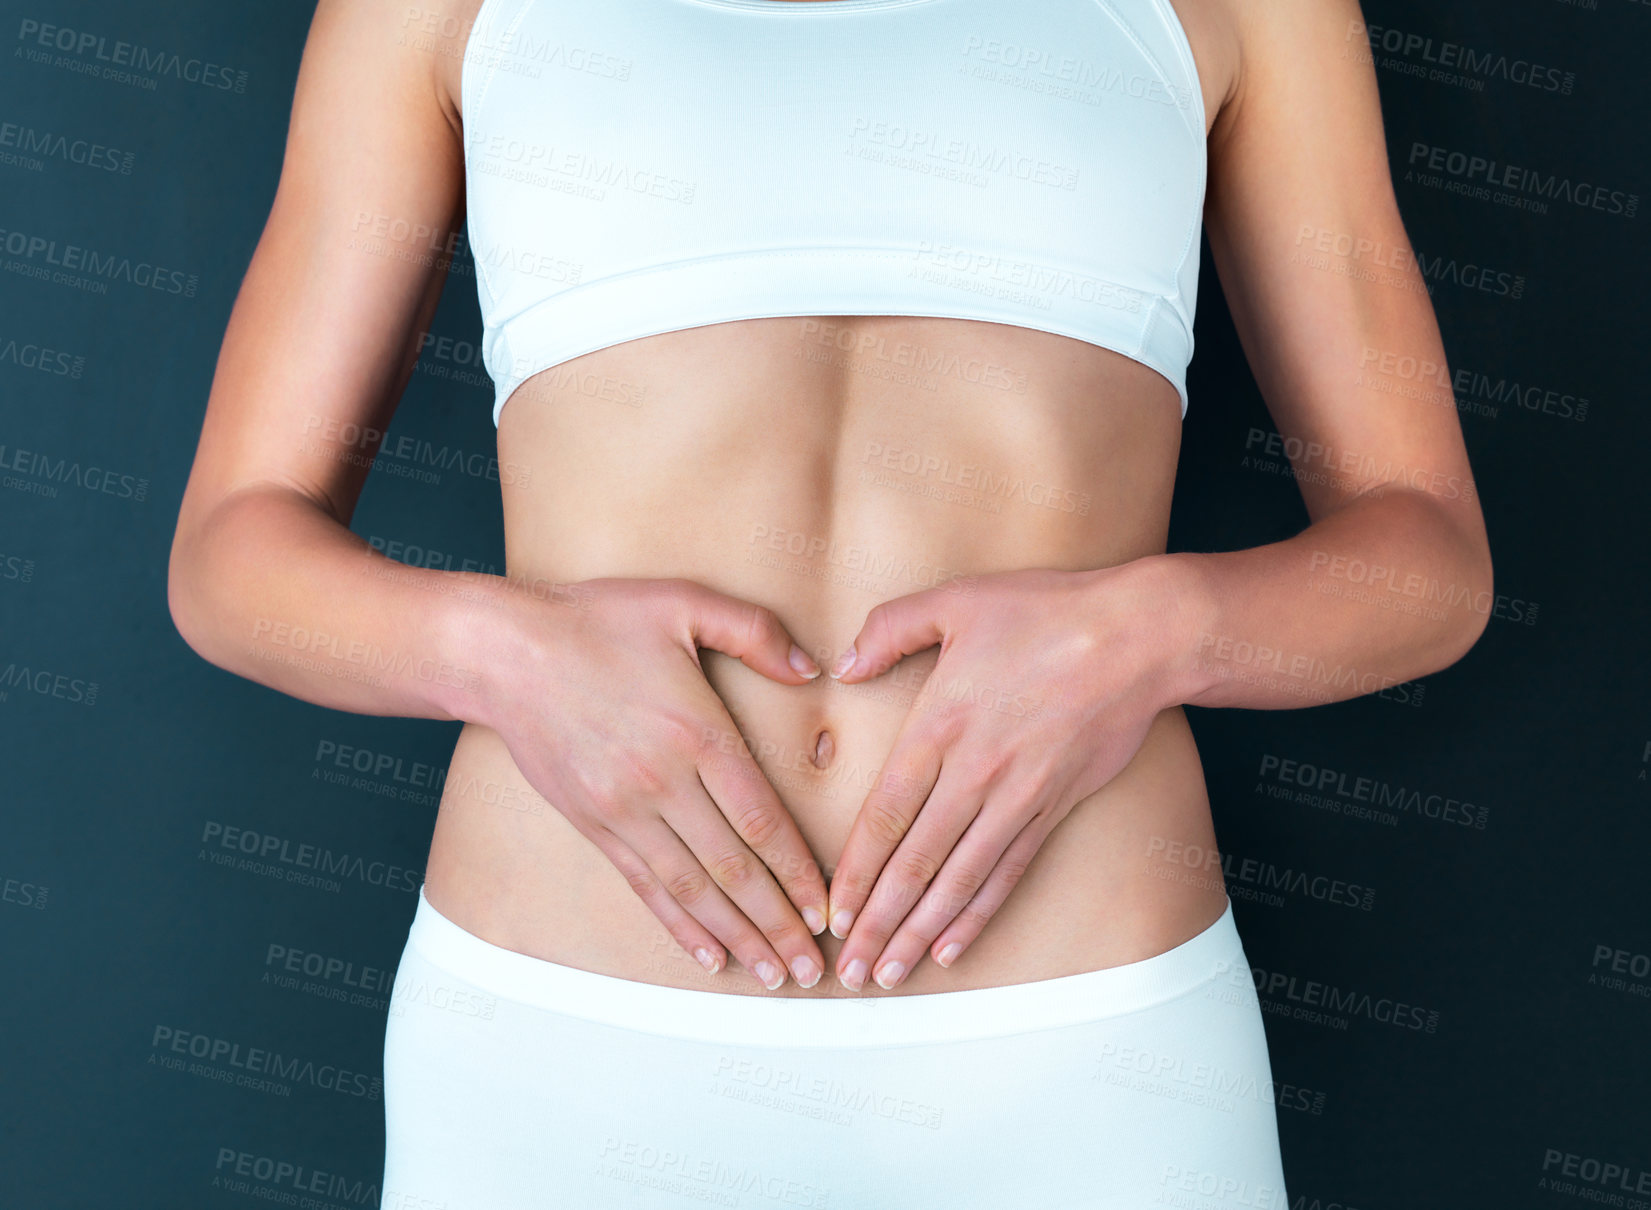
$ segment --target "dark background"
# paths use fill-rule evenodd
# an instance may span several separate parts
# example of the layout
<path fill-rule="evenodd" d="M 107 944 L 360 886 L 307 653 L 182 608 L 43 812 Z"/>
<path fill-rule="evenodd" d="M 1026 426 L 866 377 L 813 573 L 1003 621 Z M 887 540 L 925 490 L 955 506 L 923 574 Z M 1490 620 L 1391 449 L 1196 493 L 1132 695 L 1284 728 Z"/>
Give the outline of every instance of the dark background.
<path fill-rule="evenodd" d="M 310 4 L 0 6 L 0 292 L 0 464 L 25 451 L 104 472 L 98 488 L 8 468 L 0 485 L 0 794 L 0 1206 L 239 1206 L 280 1188 L 217 1188 L 232 1152 L 341 1176 L 328 1206 L 375 1204 L 382 1161 L 381 1057 L 387 988 L 411 919 L 438 796 L 416 767 L 445 768 L 459 725 L 329 712 L 217 670 L 185 647 L 167 615 L 166 557 L 226 318 L 273 196 Z M 1261 985 L 1293 1209 L 1651 1205 L 1651 1143 L 1651 914 L 1644 905 L 1651 807 L 1646 628 L 1647 218 L 1550 200 L 1545 212 L 1519 209 L 1405 178 L 1413 144 L 1441 146 L 1636 195 L 1647 189 L 1648 3 L 1372 3 L 1364 15 L 1402 44 L 1375 54 L 1399 201 L 1432 288 L 1495 557 L 1498 599 L 1477 648 L 1443 674 L 1343 704 L 1274 712 L 1192 709 L 1240 931 Z M 1287 537 L 1307 522 L 1289 475 L 1245 460 L 1272 427 L 1244 364 L 1207 247 L 1171 549 L 1235 549 Z M 499 485 L 485 474 L 445 471 L 434 485 L 376 468 L 353 527 L 483 571 L 503 571 Z M 484 458 L 495 446 L 472 272 L 455 263 L 432 333 L 458 343 L 421 358 L 395 426 Z M 311 888 L 211 863 L 203 837 L 220 825 L 328 848 L 402 871 Z M 346 1070 L 272 1094 L 162 1066 L 167 1028 Z M 209 62 L 224 73 L 208 84 L 153 70 L 111 81 L 94 53 L 30 57 L 21 29 L 30 18 Z M 102 294 L 29 276 L 46 262 L 17 233 L 163 266 L 176 290 L 111 281 Z M 1440 81 L 1404 35 L 1454 42 L 1553 69 L 1535 86 L 1488 71 Z M 96 163 L 19 151 L 4 124 L 101 144 Z M 274 951 L 347 966 L 286 983 Z M 357 777 L 333 763 L 347 747 L 391 768 Z M 1391 819 L 1364 814 L 1358 778 L 1380 785 Z M 1364 889 L 1350 906 L 1321 891 L 1336 880 Z"/>

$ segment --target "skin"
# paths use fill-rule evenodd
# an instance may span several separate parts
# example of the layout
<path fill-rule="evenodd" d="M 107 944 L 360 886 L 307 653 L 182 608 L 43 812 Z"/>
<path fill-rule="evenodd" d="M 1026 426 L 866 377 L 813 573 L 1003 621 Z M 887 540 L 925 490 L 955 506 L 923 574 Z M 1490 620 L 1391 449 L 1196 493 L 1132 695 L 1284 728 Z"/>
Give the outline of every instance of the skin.
<path fill-rule="evenodd" d="M 1226 906 L 1208 800 L 1182 704 L 1284 709 L 1361 694 L 1448 667 L 1483 631 L 1493 571 L 1454 404 L 1382 387 L 1368 351 L 1445 366 L 1436 320 L 1412 268 L 1372 280 L 1332 251 L 1337 233 L 1404 250 L 1371 67 L 1360 60 L 1352 0 L 1182 0 L 1177 7 L 1199 66 L 1209 138 L 1206 231 L 1242 343 L 1279 433 L 1289 440 L 1311 525 L 1289 539 L 1237 552 L 1164 553 L 1181 420 L 1168 380 L 1119 354 L 1054 334 L 958 319 L 852 316 L 744 320 L 646 337 L 586 355 L 526 382 L 505 406 L 497 435 L 508 571 L 502 576 L 398 566 L 347 529 L 446 277 L 442 261 L 363 240 L 363 213 L 448 232 L 464 222 L 460 56 L 476 0 L 428 9 L 460 33 L 408 38 L 405 6 L 370 0 L 321 0 L 301 67 L 280 186 L 227 329 L 172 552 L 168 592 L 179 633 L 208 661 L 304 700 L 360 713 L 461 720 L 425 873 L 429 901 L 471 933 L 518 952 L 619 977 L 738 994 L 892 996 L 1023 982 L 1141 960 L 1188 940 Z M 1085 510 L 933 491 L 891 449 L 1043 483 Z M 1008 368 L 993 384 L 865 372 L 900 342 Z M 1422 611 L 1380 607 L 1352 589 L 1352 567 L 1383 567 L 1389 585 L 1451 585 L 1450 602 Z M 1301 672 L 1315 661 L 1359 674 L 1326 686 Z M 841 678 L 819 674 L 852 646 L 859 659 Z M 386 655 L 363 680 L 361 651 Z"/>

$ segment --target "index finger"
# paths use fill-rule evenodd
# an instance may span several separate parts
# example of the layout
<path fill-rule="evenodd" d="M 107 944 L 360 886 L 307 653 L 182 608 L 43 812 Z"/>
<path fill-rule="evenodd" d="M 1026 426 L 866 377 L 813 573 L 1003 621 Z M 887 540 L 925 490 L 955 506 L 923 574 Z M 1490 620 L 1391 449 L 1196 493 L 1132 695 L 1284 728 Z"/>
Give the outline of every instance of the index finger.
<path fill-rule="evenodd" d="M 826 927 L 827 892 L 821 870 L 790 812 L 786 809 L 729 719 L 725 717 L 726 729 L 719 734 L 731 737 L 732 745 L 717 743 L 717 731 L 706 729 L 714 750 L 701 752 L 696 764 L 704 789 L 749 848 L 763 861 L 798 912 L 810 934 L 818 936 Z"/>
<path fill-rule="evenodd" d="M 830 884 L 830 927 L 834 936 L 846 938 L 858 913 L 863 909 L 883 868 L 906 835 L 937 782 L 941 764 L 942 744 L 926 723 L 909 715 L 893 746 L 887 762 L 855 818 Z"/>

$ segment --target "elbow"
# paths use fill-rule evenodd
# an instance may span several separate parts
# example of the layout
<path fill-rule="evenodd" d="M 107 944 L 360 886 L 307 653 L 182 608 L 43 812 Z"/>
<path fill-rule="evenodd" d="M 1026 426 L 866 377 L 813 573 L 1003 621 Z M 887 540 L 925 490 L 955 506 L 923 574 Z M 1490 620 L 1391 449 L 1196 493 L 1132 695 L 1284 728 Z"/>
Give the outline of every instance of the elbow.
<path fill-rule="evenodd" d="M 167 603 L 173 626 L 186 645 L 204 660 L 232 672 L 241 666 L 240 632 L 250 606 L 248 591 L 243 587 L 250 568 L 275 562 L 265 544 L 272 520 L 264 510 L 271 499 L 282 503 L 280 493 L 237 490 L 208 503 L 191 504 L 187 495 L 172 537 L 167 570 Z"/>
<path fill-rule="evenodd" d="M 199 654 L 201 650 L 197 615 L 193 605 L 192 564 L 188 556 L 190 547 L 189 537 L 181 520 L 172 539 L 167 571 L 167 602 L 173 626 L 186 645 Z"/>
<path fill-rule="evenodd" d="M 1436 671 L 1441 671 L 1459 662 L 1475 647 L 1483 635 L 1496 608 L 1494 571 L 1488 544 L 1482 540 L 1473 544 L 1468 555 L 1462 560 L 1454 599 L 1447 609 L 1443 630 L 1443 658 Z"/>
<path fill-rule="evenodd" d="M 210 590 L 213 573 L 207 553 L 219 543 L 208 540 L 211 530 L 217 523 L 211 514 L 192 517 L 185 510 L 175 528 L 169 553 L 166 582 L 168 610 L 175 630 L 184 643 L 201 658 L 217 665 L 214 653 L 220 645 L 215 639 L 213 594 Z"/>
<path fill-rule="evenodd" d="M 1428 569 L 1420 574 L 1416 587 L 1420 594 L 1418 620 L 1431 624 L 1421 633 L 1420 676 L 1440 672 L 1458 663 L 1477 645 L 1496 609 L 1494 570 L 1484 516 L 1476 503 L 1442 501 L 1424 492 L 1418 491 L 1398 497 L 1420 505 L 1427 520 L 1412 536 Z"/>
<path fill-rule="evenodd" d="M 232 505 L 236 497 L 232 492 L 213 499 L 191 496 L 191 488 L 186 490 L 171 540 L 167 570 L 167 603 L 173 626 L 186 645 L 202 658 L 221 667 L 223 644 L 219 636 L 225 630 L 225 595 L 221 590 L 224 570 L 215 565 L 222 552 L 228 552 L 246 544 L 247 536 L 239 531 Z"/>

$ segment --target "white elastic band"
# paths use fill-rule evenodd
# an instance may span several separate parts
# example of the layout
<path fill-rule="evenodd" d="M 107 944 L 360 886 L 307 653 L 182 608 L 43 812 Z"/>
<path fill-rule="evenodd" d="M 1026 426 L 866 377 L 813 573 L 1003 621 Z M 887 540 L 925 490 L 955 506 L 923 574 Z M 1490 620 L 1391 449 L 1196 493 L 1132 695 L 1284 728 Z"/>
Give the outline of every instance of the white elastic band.
<path fill-rule="evenodd" d="M 493 994 L 545 1010 L 630 1030 L 709 1042 L 796 1047 L 894 1046 L 957 1041 L 1058 1028 L 1137 1011 L 1186 993 L 1212 980 L 1249 975 L 1229 900 L 1220 918 L 1201 933 L 1165 952 L 1140 961 L 1084 973 L 1012 985 L 923 994 L 817 998 L 733 994 L 663 986 L 591 972 L 539 959 L 491 944 L 441 915 L 426 899 L 422 885 L 408 941 L 428 959 L 460 979 Z"/>

